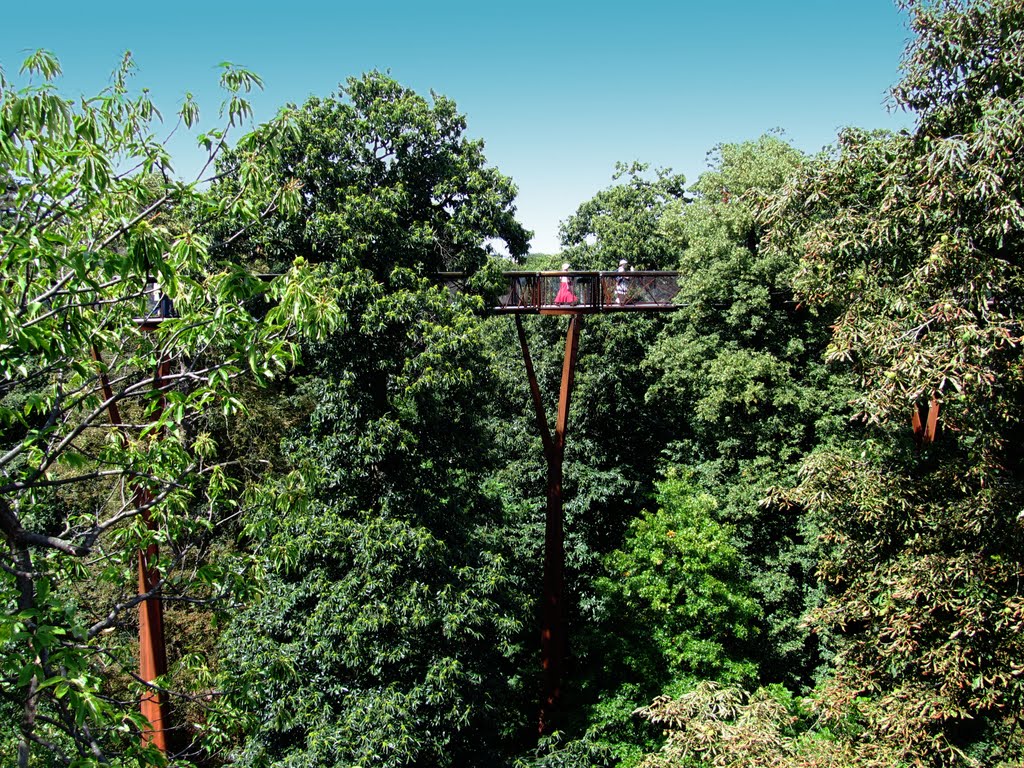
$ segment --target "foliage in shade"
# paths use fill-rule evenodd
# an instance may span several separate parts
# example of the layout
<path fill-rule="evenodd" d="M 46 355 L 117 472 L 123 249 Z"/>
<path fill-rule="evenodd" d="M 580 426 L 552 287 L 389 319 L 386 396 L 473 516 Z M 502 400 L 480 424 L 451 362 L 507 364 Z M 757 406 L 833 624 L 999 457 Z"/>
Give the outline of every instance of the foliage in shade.
<path fill-rule="evenodd" d="M 518 606 L 509 606 L 508 575 L 490 521 L 497 506 L 485 483 L 492 456 L 481 416 L 491 385 L 479 335 L 479 298 L 454 297 L 422 275 L 448 269 L 475 270 L 484 265 L 491 238 L 503 238 L 513 255 L 525 250 L 526 234 L 512 217 L 514 188 L 508 178 L 485 166 L 481 144 L 464 138 L 465 120 L 443 96 L 431 103 L 377 72 L 349 81 L 336 99 L 311 99 L 295 115 L 296 134 L 267 173 L 301 185 L 303 216 L 299 223 L 272 217 L 237 243 L 241 258 L 275 258 L 292 252 L 309 253 L 334 275 L 341 330 L 304 348 L 304 367 L 292 381 L 310 409 L 303 422 L 284 436 L 283 453 L 303 502 L 291 515 L 269 506 L 248 519 L 246 541 L 267 571 L 265 595 L 240 611 L 221 643 L 227 671 L 222 683 L 228 698 L 247 718 L 236 760 L 241 765 L 455 765 L 479 762 L 518 725 L 518 685 L 509 662 L 522 625 Z"/>

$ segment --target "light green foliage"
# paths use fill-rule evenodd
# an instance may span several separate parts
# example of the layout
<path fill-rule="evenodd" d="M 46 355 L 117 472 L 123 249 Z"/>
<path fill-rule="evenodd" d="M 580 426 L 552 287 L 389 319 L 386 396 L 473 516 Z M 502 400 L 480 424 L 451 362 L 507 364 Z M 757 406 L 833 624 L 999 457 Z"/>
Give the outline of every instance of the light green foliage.
<path fill-rule="evenodd" d="M 664 728 L 667 736 L 666 742 L 658 752 L 647 755 L 639 765 L 643 768 L 673 768 L 707 766 L 743 766 L 749 768 L 781 768 L 785 767 L 816 768 L 839 766 L 847 768 L 888 768 L 905 765 L 882 745 L 866 743 L 853 748 L 849 742 L 834 738 L 830 731 L 808 728 L 813 722 L 806 702 L 794 699 L 786 690 L 776 686 L 759 689 L 751 694 L 736 686 L 721 686 L 711 682 L 703 682 L 679 697 L 662 696 L 636 714 Z"/>
<path fill-rule="evenodd" d="M 165 547 L 159 565 L 166 594 L 207 596 L 232 591 L 236 576 L 226 567 L 198 566 L 196 547 L 233 498 L 233 487 L 216 460 L 209 440 L 194 430 L 198 412 L 237 410 L 232 381 L 244 373 L 264 382 L 297 362 L 299 333 L 321 334 L 333 328 L 335 313 L 311 272 L 298 260 L 286 274 L 267 284 L 234 267 L 212 261 L 201 222 L 226 215 L 251 224 L 250 211 L 275 209 L 281 196 L 248 161 L 237 165 L 236 196 L 218 199 L 204 195 L 196 184 L 172 181 L 167 152 L 155 137 L 159 119 L 147 92 L 130 88 L 131 60 L 127 56 L 107 89 L 91 99 L 70 99 L 57 91 L 58 61 L 45 51 L 26 59 L 21 85 L 0 73 L 0 280 L 0 567 L 0 697 L 18 713 L 0 726 L 4 762 L 27 765 L 36 757 L 62 755 L 76 764 L 159 762 L 161 757 L 140 747 L 137 731 L 145 725 L 133 702 L 142 689 L 127 675 L 134 665 L 128 634 L 117 631 L 135 608 L 133 563 L 136 551 L 154 542 Z M 251 73 L 225 65 L 223 127 L 201 136 L 214 159 L 249 111 L 243 94 L 259 82 Z M 135 320 L 148 312 L 147 283 L 157 283 L 179 315 L 147 331 Z M 235 145 L 248 156 L 272 152 L 279 135 L 274 123 L 257 137 L 240 135 Z M 153 500 L 147 507 L 156 527 L 146 527 L 135 494 L 144 490 Z M 276 305 L 262 316 L 251 313 L 247 303 L 263 295 Z M 118 407 L 125 426 L 117 431 L 108 426 L 108 409 Z M 189 125 L 198 118 L 191 101 L 179 117 Z M 169 366 L 155 391 L 154 371 L 162 360 Z"/>
<path fill-rule="evenodd" d="M 759 607 L 746 593 L 746 584 L 741 580 L 739 553 L 731 543 L 731 531 L 715 519 L 716 504 L 713 498 L 672 477 L 659 485 L 658 511 L 644 514 L 631 524 L 623 549 L 613 552 L 607 559 L 610 576 L 601 582 L 599 589 L 625 605 L 620 614 L 634 623 L 657 649 L 666 679 L 713 679 L 734 683 L 750 681 L 756 669 L 747 656 Z"/>
<path fill-rule="evenodd" d="M 820 306 L 838 306 L 829 356 L 850 363 L 859 377 L 857 409 L 871 423 L 870 442 L 822 450 L 805 466 L 803 481 L 791 497 L 818 516 L 831 551 L 821 571 L 833 594 L 816 616 L 818 628 L 840 634 L 837 671 L 824 690 L 823 704 L 834 718 L 859 710 L 871 738 L 916 764 L 969 765 L 1021 760 L 1020 579 L 1024 567 L 1019 516 L 1024 503 L 1020 452 L 1022 385 L 1020 309 L 1024 179 L 1018 158 L 1024 129 L 1022 101 L 1024 10 L 1019 2 L 907 3 L 916 36 L 905 57 L 903 78 L 893 91 L 897 103 L 918 115 L 914 132 L 893 135 L 845 131 L 836 152 L 814 161 L 771 210 L 774 244 L 803 253 L 797 284 L 806 299 Z M 933 399 L 941 410 L 939 435 L 934 445 L 915 446 L 910 439 L 910 414 Z"/>
<path fill-rule="evenodd" d="M 796 482 L 799 463 L 811 448 L 843 430 L 848 396 L 842 377 L 826 370 L 820 357 L 828 339 L 827 323 L 798 305 L 789 284 L 797 268 L 797 252 L 763 249 L 765 226 L 756 217 L 766 195 L 782 187 L 804 162 L 802 156 L 778 136 L 764 136 L 755 141 L 718 146 L 712 166 L 693 187 L 694 200 L 663 215 L 664 235 L 682 249 L 679 267 L 683 274 L 678 310 L 646 358 L 654 379 L 646 398 L 675 429 L 668 454 L 700 484 L 721 500 L 723 518 L 733 523 L 745 570 L 765 611 L 766 641 L 758 653 L 769 679 L 805 686 L 818 661 L 811 639 L 799 623 L 803 612 L 817 600 L 813 525 L 794 509 L 762 504 L 773 486 L 786 487 Z"/>
<path fill-rule="evenodd" d="M 745 684 L 755 679 L 757 671 L 752 652 L 760 612 L 742 575 L 740 555 L 731 542 L 731 530 L 718 521 L 715 500 L 676 477 L 658 484 L 658 510 L 643 513 L 631 523 L 621 548 L 605 556 L 605 575 L 598 578 L 595 587 L 603 603 L 602 622 L 584 633 L 588 655 L 602 666 L 584 686 L 602 691 L 597 702 L 588 705 L 588 738 L 609 748 L 622 764 L 632 764 L 656 743 L 653 733 L 640 726 L 632 712 L 662 692 L 686 690 L 702 679 Z"/>
<path fill-rule="evenodd" d="M 557 731 L 551 734 L 540 737 L 535 748 L 528 756 L 519 758 L 512 764 L 514 768 L 602 768 L 620 764 L 607 746 L 595 742 L 588 739 L 566 740 L 564 733 Z"/>
<path fill-rule="evenodd" d="M 631 164 L 617 163 L 613 178 L 614 184 L 580 205 L 577 211 L 559 227 L 564 249 L 561 256 L 575 269 L 615 269 L 620 259 L 626 259 L 634 269 L 667 269 L 672 267 L 676 251 L 662 234 L 662 219 L 670 203 L 684 200 L 685 178 L 666 169 L 657 169 L 652 180 L 648 175 L 649 165 L 635 162 Z"/>
<path fill-rule="evenodd" d="M 790 746 L 781 731 L 793 720 L 784 704 L 774 699 L 763 689 L 749 698 L 741 688 L 723 687 L 711 682 L 702 682 L 692 690 L 674 699 L 663 695 L 639 712 L 643 717 L 667 728 L 669 736 L 666 743 L 659 753 L 647 757 L 641 765 L 651 767 L 694 765 L 739 760 L 746 766 L 772 766 L 784 756 Z"/>

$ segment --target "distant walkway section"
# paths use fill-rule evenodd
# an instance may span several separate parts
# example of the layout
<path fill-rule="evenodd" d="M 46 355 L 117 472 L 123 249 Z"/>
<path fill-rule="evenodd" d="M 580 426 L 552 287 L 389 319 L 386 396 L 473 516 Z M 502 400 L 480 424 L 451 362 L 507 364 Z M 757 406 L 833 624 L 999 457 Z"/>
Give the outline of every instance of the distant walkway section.
<path fill-rule="evenodd" d="M 490 310 L 496 314 L 585 314 L 622 311 L 671 311 L 680 307 L 673 302 L 679 291 L 679 273 L 667 271 L 546 271 L 542 272 L 504 272 L 507 283 L 504 292 L 495 298 Z M 462 273 L 442 273 L 438 275 L 453 292 L 465 290 L 466 275 Z"/>

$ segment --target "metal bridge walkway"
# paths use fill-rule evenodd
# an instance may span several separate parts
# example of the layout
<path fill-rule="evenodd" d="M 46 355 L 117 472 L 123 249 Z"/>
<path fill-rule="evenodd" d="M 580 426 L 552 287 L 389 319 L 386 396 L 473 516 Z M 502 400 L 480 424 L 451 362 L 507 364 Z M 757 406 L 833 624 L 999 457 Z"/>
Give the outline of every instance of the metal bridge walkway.
<path fill-rule="evenodd" d="M 679 273 L 667 271 L 544 271 L 538 272 L 513 271 L 504 273 L 507 283 L 502 294 L 494 297 L 490 311 L 496 314 L 542 314 L 546 315 L 585 314 L 630 311 L 671 311 L 679 308 L 673 301 L 679 290 Z M 440 273 L 440 277 L 452 292 L 460 292 L 467 289 L 467 276 L 463 273 Z"/>

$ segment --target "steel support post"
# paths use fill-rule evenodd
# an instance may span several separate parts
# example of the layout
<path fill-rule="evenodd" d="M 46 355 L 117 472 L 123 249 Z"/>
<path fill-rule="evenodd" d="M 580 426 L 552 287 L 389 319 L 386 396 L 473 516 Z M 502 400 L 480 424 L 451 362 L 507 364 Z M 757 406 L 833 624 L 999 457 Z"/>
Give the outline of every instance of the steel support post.
<path fill-rule="evenodd" d="M 936 398 L 932 396 L 927 406 L 915 405 L 912 414 L 912 427 L 915 441 L 919 447 L 933 443 L 936 439 L 940 406 Z"/>
<path fill-rule="evenodd" d="M 139 677 L 149 684 L 167 673 L 166 647 L 163 623 L 163 608 L 159 587 L 161 576 L 156 565 L 159 555 L 158 545 L 151 543 L 146 549 L 138 551 L 138 589 L 140 595 L 154 593 L 139 604 Z M 143 733 L 143 742 L 156 746 L 165 755 L 168 750 L 166 731 L 166 703 L 159 691 L 151 688 L 143 693 L 140 704 L 141 712 L 150 721 L 151 729 Z M 136 493 L 136 503 L 141 510 L 148 530 L 153 531 L 156 527 L 147 508 L 151 500 L 149 493 L 141 490 Z"/>
<path fill-rule="evenodd" d="M 159 590 L 161 576 L 157 567 L 159 552 L 156 543 L 150 543 L 146 549 L 138 551 L 138 590 L 140 595 L 153 594 L 139 603 L 139 677 L 148 684 L 167 672 L 166 645 L 163 624 L 163 608 Z M 168 749 L 166 731 L 166 702 L 157 690 L 150 688 L 142 696 L 140 703 L 141 712 L 150 721 L 151 729 L 142 733 L 143 742 L 155 746 L 166 755 Z M 100 380 L 103 397 L 108 404 L 108 413 L 111 424 L 121 432 L 122 439 L 126 439 L 121 416 L 106 374 L 101 368 Z M 150 514 L 149 505 L 152 499 L 147 490 L 137 487 L 133 499 L 134 507 L 140 510 L 148 530 L 153 531 L 157 527 Z M 167 360 L 161 360 L 154 375 L 154 387 L 159 390 L 169 370 Z M 102 359 L 98 349 L 93 347 L 92 356 L 102 367 Z"/>
<path fill-rule="evenodd" d="M 538 384 L 529 353 L 525 333 L 518 315 L 516 322 L 547 465 L 547 492 L 543 586 L 541 613 L 541 646 L 542 688 L 538 732 L 542 734 L 550 728 L 552 714 L 559 703 L 568 648 L 565 597 L 565 571 L 563 477 L 563 465 L 568 423 L 578 353 L 581 315 L 570 315 L 567 333 L 554 435 L 550 434 Z"/>

